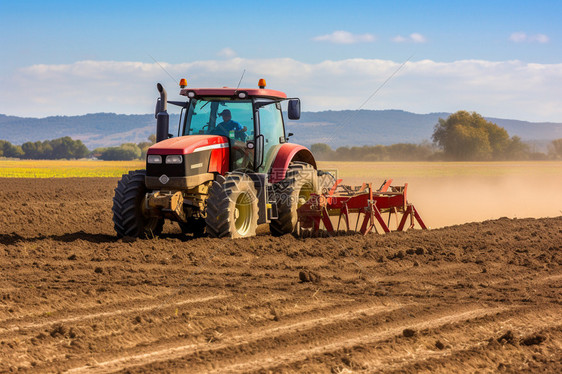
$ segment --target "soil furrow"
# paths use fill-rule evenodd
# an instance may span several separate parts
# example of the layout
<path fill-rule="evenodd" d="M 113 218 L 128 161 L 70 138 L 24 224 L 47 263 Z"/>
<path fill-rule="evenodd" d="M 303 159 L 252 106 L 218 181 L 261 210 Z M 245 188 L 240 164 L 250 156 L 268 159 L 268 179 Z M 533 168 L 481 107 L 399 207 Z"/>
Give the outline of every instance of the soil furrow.
<path fill-rule="evenodd" d="M 119 309 L 112 311 L 86 314 L 70 317 L 46 321 L 39 323 L 31 323 L 21 324 L 10 327 L 0 327 L 0 336 L 11 332 L 37 328 L 41 328 L 58 324 L 87 320 L 103 318 L 127 314 L 139 313 L 142 312 L 149 311 L 167 306 L 179 306 L 187 304 L 201 303 L 213 300 L 227 298 L 229 295 L 216 295 L 214 296 L 210 296 L 173 302 L 164 300 L 157 304 L 147 306 L 123 309 Z"/>
<path fill-rule="evenodd" d="M 91 372 L 115 371 L 132 366 L 145 365 L 155 361 L 162 361 L 182 357 L 192 353 L 211 350 L 224 349 L 240 344 L 244 344 L 261 339 L 274 337 L 301 329 L 311 329 L 319 326 L 331 324 L 340 320 L 371 316 L 382 313 L 389 312 L 401 308 L 401 305 L 392 305 L 390 306 L 374 306 L 346 311 L 341 313 L 333 314 L 318 318 L 308 319 L 305 320 L 243 334 L 228 336 L 221 336 L 220 343 L 212 345 L 206 343 L 195 345 L 192 344 L 179 347 L 168 348 L 146 353 L 116 359 L 97 363 L 93 369 L 90 365 L 72 369 L 68 371 L 69 373 L 86 371 Z"/>
<path fill-rule="evenodd" d="M 362 372 L 484 372 L 505 371 L 562 372 L 562 330 L 560 314 L 562 295 L 562 217 L 534 219 L 500 219 L 470 223 L 428 231 L 414 230 L 397 234 L 298 239 L 290 235 L 276 237 L 264 234 L 268 225 L 260 227 L 260 236 L 235 241 L 181 236 L 177 225 L 166 223 L 163 236 L 151 240 L 115 239 L 111 214 L 111 200 L 117 179 L 92 178 L 88 179 L 1 179 L 0 216 L 0 372 L 124 371 L 134 373 L 171 372 L 236 372 L 255 371 L 327 373 Z"/>

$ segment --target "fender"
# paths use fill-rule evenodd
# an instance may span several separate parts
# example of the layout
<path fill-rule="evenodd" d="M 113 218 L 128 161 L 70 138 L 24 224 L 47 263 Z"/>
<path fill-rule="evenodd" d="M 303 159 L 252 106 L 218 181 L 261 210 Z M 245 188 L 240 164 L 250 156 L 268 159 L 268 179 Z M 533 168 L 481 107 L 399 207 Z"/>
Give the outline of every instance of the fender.
<path fill-rule="evenodd" d="M 269 170 L 269 183 L 276 183 L 284 179 L 289 164 L 294 161 L 302 161 L 310 164 L 317 170 L 317 164 L 311 151 L 305 147 L 301 145 L 290 143 L 285 143 L 280 145 L 271 167 Z"/>

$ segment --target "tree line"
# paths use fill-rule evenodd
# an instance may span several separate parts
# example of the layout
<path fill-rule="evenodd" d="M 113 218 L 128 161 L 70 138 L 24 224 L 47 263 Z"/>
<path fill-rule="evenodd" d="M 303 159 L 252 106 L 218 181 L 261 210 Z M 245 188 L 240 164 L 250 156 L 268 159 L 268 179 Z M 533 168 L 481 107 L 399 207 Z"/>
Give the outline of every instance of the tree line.
<path fill-rule="evenodd" d="M 148 142 L 132 143 L 124 143 L 117 147 L 105 147 L 97 148 L 92 151 L 92 155 L 103 160 L 127 160 L 142 159 L 146 158 L 148 148 L 156 142 L 156 135 L 153 134 L 148 137 Z"/>
<path fill-rule="evenodd" d="M 77 159 L 87 157 L 90 153 L 86 146 L 79 140 L 74 140 L 69 137 L 63 137 L 52 140 L 40 141 L 23 143 L 21 146 L 13 145 L 9 142 L 4 140 L 0 140 L 0 157 L 11 157 L 25 159 Z"/>
<path fill-rule="evenodd" d="M 74 140 L 69 137 L 64 137 L 51 140 L 31 142 L 26 142 L 21 145 L 14 145 L 9 142 L 4 140 L 0 140 L 0 157 L 27 159 L 79 159 L 89 157 L 95 157 L 104 160 L 124 160 L 145 159 L 147 150 L 150 146 L 155 143 L 155 135 L 151 135 L 148 139 L 148 142 L 132 143 L 126 143 L 116 147 L 111 147 L 97 148 L 91 151 L 85 146 L 81 140 Z"/>
<path fill-rule="evenodd" d="M 434 161 L 438 160 L 451 161 L 482 161 L 562 159 L 562 139 L 555 140 L 550 143 L 548 153 L 534 152 L 517 136 L 510 137 L 505 129 L 485 119 L 476 112 L 459 111 L 444 119 L 440 118 L 435 126 L 432 137 L 433 143 L 425 142 L 419 144 L 403 143 L 386 146 L 381 145 L 356 147 L 340 147 L 334 150 L 329 145 L 322 143 L 313 144 L 310 149 L 316 157 L 322 160 L 361 161 Z"/>

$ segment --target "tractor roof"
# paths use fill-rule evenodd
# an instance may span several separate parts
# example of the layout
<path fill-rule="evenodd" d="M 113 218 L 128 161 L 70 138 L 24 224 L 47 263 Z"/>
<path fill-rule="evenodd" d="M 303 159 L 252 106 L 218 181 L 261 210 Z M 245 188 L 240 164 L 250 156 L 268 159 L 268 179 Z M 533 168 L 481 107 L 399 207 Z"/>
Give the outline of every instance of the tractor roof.
<path fill-rule="evenodd" d="M 268 89 L 254 88 L 232 88 L 225 87 L 221 88 L 187 88 L 181 89 L 180 94 L 181 95 L 189 97 L 237 97 L 241 99 L 245 97 L 240 97 L 240 93 L 245 93 L 249 97 L 276 99 L 286 99 L 287 95 L 280 91 Z"/>

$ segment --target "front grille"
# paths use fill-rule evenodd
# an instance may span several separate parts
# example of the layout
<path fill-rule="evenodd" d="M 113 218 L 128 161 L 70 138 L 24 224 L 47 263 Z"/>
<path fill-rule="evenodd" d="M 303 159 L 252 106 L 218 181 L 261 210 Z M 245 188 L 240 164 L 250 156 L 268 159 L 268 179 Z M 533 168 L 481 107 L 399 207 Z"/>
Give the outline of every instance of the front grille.
<path fill-rule="evenodd" d="M 183 155 L 183 159 L 182 164 L 165 164 L 165 155 L 162 155 L 163 164 L 146 164 L 146 168 L 147 176 L 159 177 L 164 174 L 170 177 L 180 177 L 191 176 L 204 173 L 207 173 L 208 169 L 211 151 L 206 151 L 198 152 L 186 155 Z M 192 166 L 199 166 L 193 169 Z"/>

